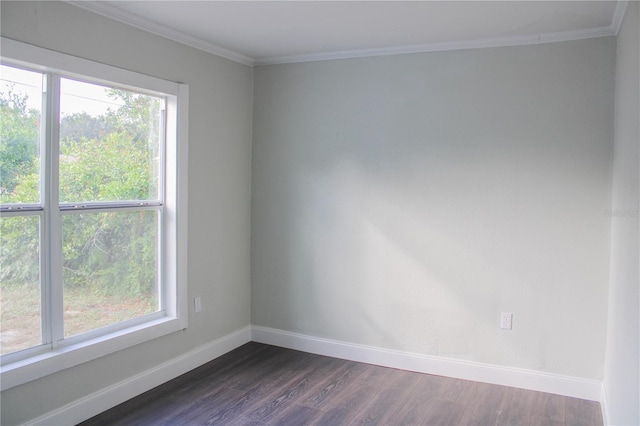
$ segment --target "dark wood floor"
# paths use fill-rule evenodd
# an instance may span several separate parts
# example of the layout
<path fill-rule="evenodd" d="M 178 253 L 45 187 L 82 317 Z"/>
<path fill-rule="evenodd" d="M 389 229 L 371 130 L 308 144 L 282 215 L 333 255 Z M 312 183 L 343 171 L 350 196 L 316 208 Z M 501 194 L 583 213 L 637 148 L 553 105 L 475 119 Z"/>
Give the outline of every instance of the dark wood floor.
<path fill-rule="evenodd" d="M 86 421 L 82 425 L 301 425 L 309 424 L 328 425 L 521 425 L 603 425 L 599 403 L 545 393 L 409 372 L 305 353 L 251 342 L 205 365 Z"/>

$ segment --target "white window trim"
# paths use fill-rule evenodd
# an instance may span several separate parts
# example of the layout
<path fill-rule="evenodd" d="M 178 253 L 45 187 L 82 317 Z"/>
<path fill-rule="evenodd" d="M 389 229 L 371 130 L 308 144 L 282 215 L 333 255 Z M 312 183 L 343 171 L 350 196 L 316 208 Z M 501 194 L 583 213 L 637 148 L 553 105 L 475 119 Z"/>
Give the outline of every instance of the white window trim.
<path fill-rule="evenodd" d="M 67 76 L 88 77 L 98 83 L 115 83 L 124 88 L 140 89 L 168 96 L 167 103 L 167 114 L 176 114 L 177 120 L 168 120 L 167 125 L 165 188 L 166 194 L 164 220 L 164 246 L 166 259 L 175 259 L 175 262 L 165 262 L 163 286 L 167 286 L 164 293 L 168 297 L 165 316 L 73 344 L 62 345 L 46 352 L 0 366 L 0 390 L 5 390 L 118 351 L 187 328 L 188 322 L 187 278 L 188 172 L 188 86 L 45 49 L 2 37 L 0 41 L 2 57 L 9 63 L 47 72 L 64 72 Z"/>

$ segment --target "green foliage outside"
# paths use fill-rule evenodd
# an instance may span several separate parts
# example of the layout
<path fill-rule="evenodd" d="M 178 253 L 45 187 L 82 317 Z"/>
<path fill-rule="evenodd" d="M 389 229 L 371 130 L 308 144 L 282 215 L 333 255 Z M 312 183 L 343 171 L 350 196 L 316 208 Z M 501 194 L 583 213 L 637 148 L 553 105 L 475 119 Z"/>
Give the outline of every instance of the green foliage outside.
<path fill-rule="evenodd" d="M 39 168 L 38 159 L 39 151 L 40 115 L 37 110 L 27 110 L 27 96 L 9 91 L 0 95 L 0 201 L 5 202 L 10 199 L 14 202 L 35 202 L 39 200 L 32 194 L 15 190 L 19 183 L 25 179 L 36 174 Z"/>
<path fill-rule="evenodd" d="M 27 97 L 11 90 L 6 93 L 0 93 L 0 202 L 38 202 L 39 180 L 39 151 L 40 115 L 37 110 L 27 110 Z M 37 234 L 38 230 L 37 220 L 31 217 L 14 217 L 0 220 L 0 283 L 4 284 L 9 282 L 33 285 L 38 285 L 38 268 L 39 250 Z"/>
<path fill-rule="evenodd" d="M 60 125 L 60 201 L 74 203 L 105 201 L 155 200 L 158 195 L 158 118 L 160 103 L 158 99 L 117 90 L 109 90 L 110 97 L 125 104 L 98 117 L 83 113 L 62 117 Z M 159 215 L 155 210 L 132 211 L 87 212 L 63 215 L 63 271 L 65 288 L 81 287 L 97 294 L 132 297 L 155 294 L 157 275 L 157 242 Z M 27 108 L 27 99 L 10 91 L 0 94 L 0 203 L 39 203 L 40 162 L 39 153 L 40 116 L 38 111 Z M 13 217 L 0 219 L 0 286 L 38 285 L 39 249 L 37 227 L 33 217 Z"/>

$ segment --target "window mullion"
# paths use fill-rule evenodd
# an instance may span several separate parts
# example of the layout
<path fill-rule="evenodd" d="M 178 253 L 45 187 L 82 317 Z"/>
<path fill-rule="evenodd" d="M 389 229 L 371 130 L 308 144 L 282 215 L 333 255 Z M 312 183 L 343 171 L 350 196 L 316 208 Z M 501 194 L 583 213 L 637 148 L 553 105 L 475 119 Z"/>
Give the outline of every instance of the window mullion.
<path fill-rule="evenodd" d="M 166 260 L 169 258 L 166 254 L 166 240 L 165 229 L 166 224 L 165 220 L 165 205 L 167 184 L 166 179 L 167 158 L 165 154 L 167 147 L 167 116 L 168 112 L 167 105 L 167 99 L 163 97 L 160 115 L 159 132 L 160 141 L 159 152 L 159 188 L 158 197 L 163 207 L 159 210 L 158 231 L 159 238 L 157 255 L 160 260 L 157 271 L 158 275 L 158 280 L 159 310 L 166 311 L 169 303 L 167 295 L 173 292 L 165 277 L 167 266 Z"/>
<path fill-rule="evenodd" d="M 45 112 L 45 136 L 47 140 L 45 152 L 46 157 L 45 181 L 45 222 L 47 230 L 47 276 L 46 290 L 48 302 L 48 312 L 50 340 L 54 349 L 64 336 L 63 319 L 62 248 L 62 242 L 61 217 L 59 205 L 59 132 L 60 102 L 60 77 L 50 72 L 47 76 L 47 92 Z"/>
<path fill-rule="evenodd" d="M 49 156 L 51 151 L 48 147 L 49 143 L 49 131 L 48 133 L 49 120 L 47 114 L 50 90 L 49 87 L 50 78 L 47 74 L 43 74 L 43 79 L 41 105 L 40 144 L 40 185 L 39 187 L 41 192 L 40 205 L 42 209 L 40 213 L 40 241 L 39 245 L 40 249 L 40 269 L 41 317 L 41 336 L 43 345 L 52 343 L 51 322 L 51 306 L 49 270 L 50 261 L 49 256 L 50 251 L 49 240 L 50 242 L 48 219 L 50 207 L 49 204 L 48 173 L 50 168 L 49 163 Z"/>

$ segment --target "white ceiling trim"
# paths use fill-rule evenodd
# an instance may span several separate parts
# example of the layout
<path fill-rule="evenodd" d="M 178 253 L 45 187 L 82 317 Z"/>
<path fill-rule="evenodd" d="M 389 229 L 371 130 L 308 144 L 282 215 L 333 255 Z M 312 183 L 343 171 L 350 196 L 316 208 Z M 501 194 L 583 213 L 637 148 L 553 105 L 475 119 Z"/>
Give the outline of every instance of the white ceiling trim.
<path fill-rule="evenodd" d="M 481 48 L 519 46 L 594 38 L 608 36 L 614 36 L 618 34 L 629 0 L 618 1 L 610 26 L 580 30 L 532 35 L 473 40 L 379 48 L 337 51 L 298 55 L 257 58 L 252 58 L 203 40 L 199 39 L 139 17 L 130 15 L 115 7 L 97 2 L 70 0 L 64 0 L 68 3 L 81 8 L 134 27 L 224 58 L 250 66 L 307 62 L 392 55 Z"/>
<path fill-rule="evenodd" d="M 330 60 L 408 54 L 483 48 L 533 45 L 537 44 L 593 38 L 616 35 L 615 31 L 610 26 L 590 29 L 525 36 L 518 36 L 487 39 L 470 40 L 402 46 L 383 48 L 363 49 L 300 55 L 261 58 L 253 60 L 255 65 L 271 65 Z"/>
<path fill-rule="evenodd" d="M 91 1 L 63 0 L 68 3 L 81 8 L 139 29 L 215 55 L 250 66 L 254 66 L 254 59 L 247 56 L 230 50 L 188 35 L 182 32 L 174 30 L 139 17 L 130 15 L 115 7 L 109 5 Z"/>
<path fill-rule="evenodd" d="M 611 28 L 614 29 L 616 35 L 619 33 L 622 23 L 624 17 L 627 9 L 628 4 L 628 0 L 619 0 L 616 5 L 615 11 L 612 19 Z"/>

